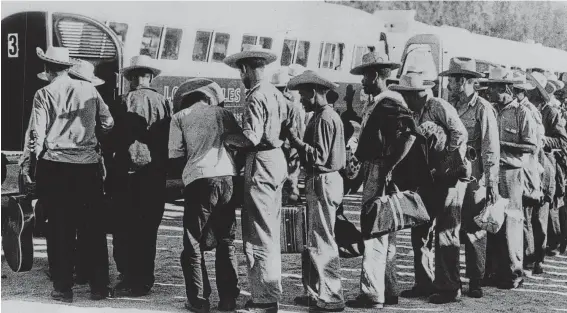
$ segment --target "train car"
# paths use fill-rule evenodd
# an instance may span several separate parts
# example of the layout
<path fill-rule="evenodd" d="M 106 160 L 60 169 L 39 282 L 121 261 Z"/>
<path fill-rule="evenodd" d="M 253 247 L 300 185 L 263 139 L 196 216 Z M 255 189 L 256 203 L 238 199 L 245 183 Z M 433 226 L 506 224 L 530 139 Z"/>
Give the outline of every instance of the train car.
<path fill-rule="evenodd" d="M 225 92 L 226 104 L 240 119 L 245 90 L 238 72 L 222 63 L 225 56 L 241 51 L 243 44 L 258 44 L 277 53 L 279 59 L 268 67 L 267 72 L 295 63 L 324 72 L 340 85 L 337 107 L 340 112 L 345 108 L 343 98 L 348 85 L 352 85 L 357 92 L 352 106 L 360 112 L 365 95 L 361 94 L 361 77 L 350 75 L 350 69 L 360 64 L 362 57 L 371 46 L 388 60 L 388 46 L 383 24 L 369 13 L 345 6 L 320 2 L 137 2 L 2 2 L 2 103 L 2 151 L 15 158 L 23 148 L 25 131 L 27 127 L 35 92 L 46 84 L 35 75 L 43 70 L 43 65 L 35 53 L 36 46 L 45 49 L 50 46 L 69 48 L 71 57 L 89 61 L 95 65 L 95 74 L 107 83 L 97 88 L 109 106 L 120 100 L 120 96 L 128 89 L 127 82 L 119 73 L 119 69 L 128 63 L 132 56 L 142 54 L 149 55 L 162 70 L 162 74 L 152 81 L 152 86 L 170 100 L 181 83 L 193 77 L 207 77 L 219 83 Z"/>

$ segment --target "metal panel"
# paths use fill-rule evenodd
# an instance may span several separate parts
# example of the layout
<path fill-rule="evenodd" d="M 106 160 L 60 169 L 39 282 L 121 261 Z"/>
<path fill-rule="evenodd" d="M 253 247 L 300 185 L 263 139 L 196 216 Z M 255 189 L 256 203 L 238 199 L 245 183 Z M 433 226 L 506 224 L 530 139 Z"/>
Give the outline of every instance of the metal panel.
<path fill-rule="evenodd" d="M 111 38 L 102 30 L 96 26 L 88 23 L 87 21 L 83 21 L 70 17 L 62 17 L 55 22 L 55 32 L 61 45 L 69 49 L 69 53 L 71 57 L 83 58 L 114 59 L 117 54 L 115 45 Z"/>

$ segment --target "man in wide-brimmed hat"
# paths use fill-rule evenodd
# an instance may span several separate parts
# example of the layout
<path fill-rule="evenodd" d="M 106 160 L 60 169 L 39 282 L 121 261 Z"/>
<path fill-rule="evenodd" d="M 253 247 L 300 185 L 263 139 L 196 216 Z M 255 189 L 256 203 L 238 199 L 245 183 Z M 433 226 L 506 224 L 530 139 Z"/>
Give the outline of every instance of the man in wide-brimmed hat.
<path fill-rule="evenodd" d="M 192 312 L 209 312 L 210 306 L 209 298 L 211 291 L 208 275 L 202 275 L 207 272 L 202 249 L 216 249 L 215 263 L 216 283 L 220 299 L 218 307 L 220 311 L 233 311 L 236 307 L 236 299 L 239 295 L 238 282 L 238 270 L 234 242 L 236 221 L 235 208 L 230 201 L 233 195 L 233 178 L 237 173 L 234 161 L 231 154 L 223 144 L 221 138 L 224 133 L 236 133 L 241 131 L 235 118 L 231 112 L 220 106 L 224 101 L 222 90 L 218 84 L 208 79 L 193 78 L 180 85 L 174 97 L 173 106 L 177 112 L 172 116 L 169 139 L 169 158 L 183 165 L 182 177 L 184 186 L 184 206 L 183 225 L 184 231 L 183 250 L 181 254 L 181 263 L 185 281 L 187 300 L 185 307 Z"/>
<path fill-rule="evenodd" d="M 306 249 L 302 255 L 303 281 L 306 296 L 296 298 L 296 303 L 314 307 L 317 311 L 330 312 L 342 311 L 345 306 L 340 276 L 335 274 L 340 272 L 340 259 L 337 245 L 334 239 L 334 227 L 337 208 L 342 201 L 343 193 L 343 182 L 339 171 L 344 168 L 346 156 L 343 125 L 338 115 L 327 101 L 327 93 L 339 86 L 327 78 L 313 71 L 307 71 L 291 79 L 287 88 L 299 91 L 301 101 L 306 111 L 315 113 L 307 126 L 303 139 L 298 138 L 297 131 L 292 132 L 291 143 L 300 153 L 307 176 L 305 180 L 307 207 L 307 238 Z"/>
<path fill-rule="evenodd" d="M 363 76 L 362 83 L 365 94 L 369 95 L 369 100 L 363 109 L 361 131 L 359 136 L 356 157 L 363 164 L 361 170 L 364 176 L 363 203 L 376 196 L 382 195 L 389 176 L 399 161 L 404 158 L 413 143 L 414 138 L 406 135 L 398 125 L 398 117 L 404 114 L 409 115 L 410 111 L 400 94 L 388 90 L 386 82 L 390 75 L 392 70 L 400 67 L 398 63 L 385 61 L 374 51 L 363 56 L 362 64 L 352 69 L 351 74 Z M 393 305 L 398 303 L 395 257 L 396 233 L 392 233 L 365 241 L 365 251 L 363 257 L 360 287 L 360 294 L 355 300 L 347 301 L 349 306 L 364 308 L 382 308 L 385 304 Z M 399 131 L 404 134 L 399 136 L 394 135 Z M 383 140 L 384 136 L 390 137 Z"/>
<path fill-rule="evenodd" d="M 243 51 L 229 56 L 223 60 L 225 64 L 239 70 L 242 81 L 247 90 L 242 123 L 243 133 L 228 134 L 224 140 L 225 144 L 242 149 L 246 149 L 245 184 L 244 204 L 242 215 L 244 249 L 247 261 L 252 300 L 247 301 L 246 310 L 252 312 L 277 312 L 281 293 L 281 254 L 279 237 L 282 188 L 287 175 L 287 169 L 285 156 L 282 150 L 281 127 L 287 117 L 287 107 L 286 100 L 282 93 L 265 78 L 264 67 L 278 59 L 272 51 L 257 46 L 245 45 Z"/>
<path fill-rule="evenodd" d="M 454 95 L 449 102 L 455 107 L 460 118 L 467 130 L 469 151 L 474 151 L 476 157 L 471 161 L 472 175 L 476 180 L 468 184 L 466 191 L 462 209 L 462 240 L 465 244 L 466 276 L 470 279 L 468 295 L 475 298 L 483 297 L 481 282 L 484 276 L 486 253 L 486 231 L 480 229 L 474 219 L 486 205 L 495 203 L 498 193 L 498 176 L 500 151 L 498 129 L 496 118 L 492 105 L 478 94 L 478 89 L 485 88 L 478 85 L 478 79 L 483 77 L 483 73 L 477 72 L 475 60 L 470 58 L 457 57 L 451 59 L 449 69 L 439 74 L 439 76 L 446 76 L 449 80 L 447 88 Z M 478 194 L 481 189 L 486 189 L 486 193 L 479 197 Z M 479 184 L 483 177 L 484 185 Z"/>
<path fill-rule="evenodd" d="M 460 241 L 459 231 L 461 220 L 461 209 L 467 184 L 457 178 L 468 178 L 470 170 L 463 160 L 468 137 L 468 133 L 455 108 L 442 99 L 433 97 L 426 91 L 433 87 L 433 83 L 423 81 L 423 76 L 419 71 L 415 71 L 401 76 L 399 84 L 390 85 L 389 89 L 400 93 L 409 107 L 414 113 L 414 121 L 418 125 L 428 122 L 436 123 L 446 130 L 449 138 L 444 159 L 440 161 L 440 167 L 436 173 L 433 188 L 427 192 L 434 194 L 431 201 L 425 200 L 427 204 L 436 208 L 434 212 L 436 221 L 435 232 L 435 279 L 414 288 L 415 293 L 424 293 L 420 288 L 426 286 L 436 291 L 429 298 L 430 302 L 440 304 L 455 301 L 460 295 L 461 284 L 459 271 Z M 444 175 L 444 173 L 457 173 L 458 175 Z"/>
<path fill-rule="evenodd" d="M 117 117 L 117 128 L 114 135 L 116 142 L 115 153 L 116 183 L 113 192 L 116 203 L 119 208 L 120 226 L 115 233 L 115 257 L 118 269 L 124 278 L 115 286 L 115 291 L 119 294 L 130 296 L 142 296 L 148 294 L 153 286 L 155 279 L 154 273 L 157 233 L 164 212 L 166 184 L 167 145 L 171 112 L 170 105 L 163 96 L 150 86 L 151 80 L 160 73 L 148 55 L 133 56 L 129 65 L 119 70 L 130 83 L 130 91 L 124 95 Z"/>
<path fill-rule="evenodd" d="M 104 80 L 101 79 L 94 75 L 94 65 L 90 62 L 84 60 L 78 59 L 73 60 L 74 64 L 69 71 L 69 76 L 73 78 L 78 79 L 85 81 L 91 82 L 95 87 L 104 84 Z M 38 78 L 45 81 L 48 81 L 47 74 L 45 71 L 38 74 L 37 75 Z"/>
<path fill-rule="evenodd" d="M 102 181 L 99 171 L 100 154 L 97 150 L 98 142 L 94 128 L 99 126 L 103 133 L 110 131 L 114 123 L 107 106 L 93 85 L 89 82 L 71 79 L 68 74 L 69 70 L 74 64 L 70 59 L 67 48 L 48 47 L 47 52 L 37 47 L 37 55 L 44 62 L 45 74 L 49 84 L 37 91 L 34 98 L 26 145 L 30 152 L 34 154 L 38 161 L 36 173 L 38 198 L 49 215 L 48 246 L 50 266 L 54 289 L 51 295 L 54 299 L 67 302 L 73 302 L 73 257 L 77 230 L 81 227 L 83 239 L 78 249 L 85 252 L 90 264 L 85 270 L 91 287 L 91 299 L 98 300 L 106 298 L 109 294 L 108 257 L 105 234 L 101 224 L 103 218 L 100 214 L 99 208 L 102 198 Z"/>
<path fill-rule="evenodd" d="M 486 80 L 488 87 L 490 99 L 494 104 L 497 111 L 497 117 L 500 139 L 500 147 L 499 194 L 510 200 L 507 210 L 507 216 L 504 225 L 497 234 L 488 234 L 486 270 L 485 275 L 485 285 L 494 285 L 504 289 L 511 289 L 519 287 L 523 282 L 523 220 L 524 216 L 522 202 L 524 187 L 524 175 L 523 168 L 529 161 L 529 157 L 537 152 L 537 123 L 530 112 L 525 106 L 521 106 L 513 97 L 511 87 L 519 82 L 514 80 L 513 73 L 503 68 L 499 67 L 491 70 L 489 76 Z"/>

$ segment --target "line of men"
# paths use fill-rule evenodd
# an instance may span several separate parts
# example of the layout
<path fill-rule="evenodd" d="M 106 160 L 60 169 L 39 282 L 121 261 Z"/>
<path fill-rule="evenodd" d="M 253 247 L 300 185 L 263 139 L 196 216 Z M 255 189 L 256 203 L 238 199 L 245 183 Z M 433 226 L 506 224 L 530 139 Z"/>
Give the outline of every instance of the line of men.
<path fill-rule="evenodd" d="M 151 79 L 160 74 L 148 56 L 136 56 L 122 72 L 129 80 L 131 90 L 112 114 L 92 84 L 68 77 L 72 63 L 65 48 L 49 48 L 46 54 L 38 49 L 38 55 L 45 63 L 45 72 L 50 84 L 36 92 L 29 130 L 39 135 L 26 146 L 38 155 L 37 193 L 49 216 L 48 255 L 54 286 L 52 298 L 72 302 L 74 241 L 78 229 L 85 239 L 80 245 L 88 246 L 86 274 L 91 287 L 91 298 L 97 300 L 109 296 L 108 255 L 100 214 L 96 214 L 103 192 L 97 129 L 108 133 L 116 120 L 111 142 L 112 158 L 105 159 L 111 184 L 109 188 L 122 230 L 114 235 L 114 255 L 122 279 L 113 290 L 115 294 L 138 296 L 147 295 L 153 286 L 157 230 L 164 211 L 166 173 L 169 166 L 182 172 L 185 199 L 183 249 L 181 257 L 187 296 L 186 309 L 195 312 L 209 312 L 211 290 L 204 261 L 204 251 L 216 249 L 217 286 L 220 299 L 218 310 L 234 311 L 239 293 L 234 241 L 236 220 L 233 203 L 234 177 L 244 168 L 244 205 L 242 211 L 242 230 L 251 296 L 244 309 L 253 312 L 277 312 L 281 295 L 280 216 L 283 186 L 288 174 L 287 161 L 282 146 L 286 140 L 297 151 L 306 172 L 307 242 L 302 258 L 305 295 L 295 300 L 318 311 L 342 311 L 345 307 L 340 275 L 340 260 L 334 236 L 335 214 L 342 200 L 343 184 L 339 171 L 344 168 L 346 156 L 343 121 L 328 103 L 327 94 L 338 86 L 320 74 L 309 70 L 295 76 L 287 83 L 307 112 L 313 112 L 303 133 L 297 123 L 298 107 L 265 78 L 265 67 L 277 59 L 275 54 L 258 46 L 245 46 L 242 52 L 227 57 L 223 62 L 238 70 L 247 90 L 242 127 L 224 107 L 221 87 L 208 79 L 194 78 L 180 86 L 173 101 L 173 116 L 165 99 L 149 86 Z M 412 229 L 417 284 L 405 296 L 429 296 L 432 303 L 447 303 L 460 297 L 459 257 L 461 221 L 464 229 L 470 297 L 481 297 L 484 277 L 504 288 L 514 288 L 522 283 L 524 215 L 524 166 L 535 153 L 565 144 L 564 120 L 552 117 L 554 130 L 539 127 L 534 112 L 515 100 L 511 91 L 528 89 L 499 67 L 486 80 L 494 107 L 476 94 L 475 81 L 478 76 L 473 59 L 454 59 L 448 72 L 440 74 L 450 76 L 449 90 L 460 99 L 452 104 L 431 95 L 433 84 L 423 81 L 420 69 L 410 69 L 397 84 L 386 86 L 389 75 L 399 64 L 384 61 L 370 53 L 351 73 L 362 76 L 363 89 L 371 97 L 363 113 L 357 156 L 364 164 L 364 203 L 382 195 L 389 184 L 414 175 L 421 179 L 409 183 L 418 187 L 435 223 Z M 377 308 L 398 303 L 395 263 L 396 233 L 365 241 L 359 297 L 349 302 L 352 307 Z M 415 175 L 404 174 L 401 162 L 414 163 L 424 145 L 419 125 L 431 122 L 446 130 L 446 146 L 437 163 L 451 165 L 444 171 Z M 505 225 L 499 233 L 491 236 L 473 226 L 472 218 L 488 203 L 492 203 L 501 195 L 511 200 Z M 529 219 L 540 241 L 543 218 Z M 467 144 L 480 156 L 467 166 Z M 535 202 L 531 211 L 542 212 L 543 202 Z M 538 256 L 545 243 L 534 246 Z M 537 103 L 542 111 L 550 105 Z M 533 262 L 541 265 L 542 257 Z M 435 256 L 430 250 L 435 243 Z M 443 175 L 455 171 L 459 175 Z"/>

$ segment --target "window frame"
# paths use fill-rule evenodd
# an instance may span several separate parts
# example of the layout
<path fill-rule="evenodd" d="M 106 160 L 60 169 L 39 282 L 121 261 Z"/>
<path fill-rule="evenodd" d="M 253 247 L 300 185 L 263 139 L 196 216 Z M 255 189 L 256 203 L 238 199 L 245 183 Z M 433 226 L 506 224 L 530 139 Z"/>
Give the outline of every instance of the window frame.
<path fill-rule="evenodd" d="M 265 48 L 271 50 L 273 45 L 274 40 L 272 37 L 259 35 L 251 33 L 245 33 L 242 35 L 241 46 L 241 51 L 240 49 L 241 53 L 243 48 L 244 43 L 243 43 L 245 35 L 246 36 L 251 37 L 255 37 L 254 44 L 252 45 L 260 45 L 260 41 L 262 38 L 266 38 L 271 40 L 270 48 Z"/>
<path fill-rule="evenodd" d="M 179 60 L 179 55 L 181 51 L 181 43 L 183 39 L 183 29 L 181 28 L 163 26 L 162 31 L 162 33 L 160 39 L 160 45 L 158 51 L 158 56 L 157 60 L 175 61 Z M 177 58 L 175 59 L 168 59 L 162 58 L 164 49 L 164 46 L 166 41 L 167 31 L 169 29 L 173 29 L 178 30 L 182 33 L 181 34 L 179 38 L 179 45 L 178 49 Z"/>
<path fill-rule="evenodd" d="M 300 42 L 308 43 L 309 44 L 309 48 L 307 52 L 305 54 L 306 63 L 305 65 L 301 65 L 306 67 L 309 62 L 309 53 L 311 49 L 311 42 L 308 40 L 303 40 L 296 37 L 294 38 L 284 38 L 284 45 L 282 46 L 282 50 L 280 54 L 280 65 L 283 66 L 288 66 L 294 64 L 300 64 L 298 63 L 297 63 L 297 59 L 298 49 Z M 294 48 L 292 52 L 291 57 L 290 64 L 288 65 L 282 65 L 281 62 L 282 62 L 283 50 L 285 43 L 286 39 L 288 41 L 293 41 L 294 43 Z"/>
<path fill-rule="evenodd" d="M 346 48 L 346 44 L 342 42 L 339 42 L 321 41 L 319 56 L 318 68 L 321 69 L 326 69 L 328 70 L 341 71 L 335 68 L 340 65 L 342 70 L 343 66 Z M 334 46 L 334 52 L 332 58 L 333 66 L 331 67 L 322 67 L 323 61 L 324 52 L 327 44 L 335 45 Z M 341 44 L 343 47 L 343 58 L 344 59 L 340 60 L 340 48 Z M 338 56 L 340 64 L 336 64 L 337 58 Z"/>
<path fill-rule="evenodd" d="M 195 39 L 193 42 L 193 47 L 191 57 L 191 61 L 194 62 L 201 62 L 208 63 L 210 62 L 211 52 L 211 48 L 215 32 L 214 30 L 206 29 L 197 29 L 195 32 Z M 207 44 L 206 55 L 203 61 L 193 59 L 193 54 L 196 44 L 197 36 L 198 32 L 205 32 L 210 33 L 210 36 Z"/>
<path fill-rule="evenodd" d="M 207 62 L 210 63 L 220 63 L 224 62 L 222 60 L 218 61 L 213 61 L 213 59 L 214 51 L 213 51 L 216 38 L 217 34 L 229 35 L 228 36 L 228 41 L 227 39 L 226 49 L 224 53 L 226 58 L 227 55 L 228 57 L 228 50 L 231 37 L 231 34 L 228 32 L 217 31 L 213 31 L 213 37 L 212 35 L 210 41 L 209 45 L 208 58 Z"/>
<path fill-rule="evenodd" d="M 157 52 L 156 57 L 155 59 L 151 56 L 149 57 L 155 60 L 160 60 L 159 59 L 164 41 L 164 36 L 165 34 L 164 29 L 166 29 L 166 26 L 162 25 L 149 24 L 145 24 L 143 29 L 142 36 L 140 43 L 141 44 L 143 43 L 143 39 L 146 31 L 146 27 L 152 27 L 161 28 L 160 32 L 158 48 Z M 141 47 L 139 47 L 138 50 L 138 54 L 141 54 Z"/>

